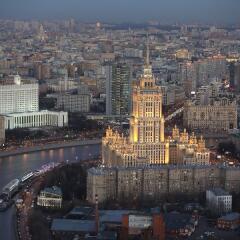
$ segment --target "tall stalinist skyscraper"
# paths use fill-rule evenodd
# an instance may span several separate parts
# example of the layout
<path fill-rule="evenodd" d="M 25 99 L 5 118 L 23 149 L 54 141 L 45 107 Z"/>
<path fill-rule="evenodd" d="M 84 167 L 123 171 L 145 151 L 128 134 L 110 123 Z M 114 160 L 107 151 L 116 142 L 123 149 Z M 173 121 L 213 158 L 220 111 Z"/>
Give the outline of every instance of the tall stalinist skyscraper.
<path fill-rule="evenodd" d="M 155 143 L 164 142 L 164 118 L 162 114 L 162 99 L 161 88 L 155 84 L 155 80 L 152 74 L 152 70 L 147 57 L 147 60 L 144 69 L 144 73 L 139 82 L 134 85 L 133 89 L 132 104 L 133 108 L 131 120 L 130 125 L 131 126 L 130 133 L 130 139 L 132 143 L 136 143 L 140 144 L 145 143 Z"/>
<path fill-rule="evenodd" d="M 134 150 L 139 158 L 148 158 L 148 163 L 153 164 L 165 164 L 169 162 L 169 154 L 168 143 L 165 142 L 164 135 L 164 118 L 162 114 L 162 95 L 160 86 L 156 86 L 155 80 L 152 73 L 152 69 L 149 60 L 149 49 L 147 46 L 147 53 L 146 62 L 144 67 L 144 71 L 142 76 L 139 80 L 133 87 L 132 105 L 133 107 L 132 115 L 130 123 L 130 141 L 133 145 Z"/>
<path fill-rule="evenodd" d="M 143 74 L 137 83 L 133 84 L 132 99 L 132 111 L 130 123 L 130 138 L 120 136 L 118 132 L 114 132 L 110 129 L 107 130 L 106 137 L 103 138 L 103 163 L 108 166 L 117 166 L 121 165 L 126 166 L 132 166 L 152 164 L 169 164 L 169 143 L 164 140 L 164 118 L 162 114 L 162 97 L 161 88 L 155 84 L 155 80 L 152 73 L 152 69 L 149 60 L 149 49 L 147 45 L 147 54 Z"/>

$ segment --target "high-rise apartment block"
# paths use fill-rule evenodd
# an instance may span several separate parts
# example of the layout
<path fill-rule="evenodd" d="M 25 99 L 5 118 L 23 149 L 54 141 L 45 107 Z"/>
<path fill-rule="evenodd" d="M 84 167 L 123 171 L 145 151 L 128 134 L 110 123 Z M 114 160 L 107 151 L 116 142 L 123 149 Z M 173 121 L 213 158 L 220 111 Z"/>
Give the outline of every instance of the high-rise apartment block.
<path fill-rule="evenodd" d="M 197 72 L 195 64 L 189 61 L 179 64 L 179 79 L 183 86 L 186 96 L 190 96 L 191 94 L 191 92 L 196 91 L 197 79 Z"/>
<path fill-rule="evenodd" d="M 234 87 L 238 93 L 239 91 L 240 93 L 240 62 L 236 63 L 235 62 L 234 69 Z"/>
<path fill-rule="evenodd" d="M 88 170 L 87 183 L 87 200 L 94 203 L 95 199 L 95 194 L 97 194 L 99 202 L 102 202 L 108 199 L 156 199 L 160 199 L 170 195 L 184 194 L 186 196 L 195 196 L 201 193 L 205 193 L 206 190 L 216 188 L 224 188 L 226 191 L 239 193 L 240 189 L 240 169 L 216 165 L 214 166 L 209 165 L 205 166 L 189 165 L 153 165 L 146 167 L 135 167 L 125 168 L 121 167 L 111 168 L 92 168 Z"/>
<path fill-rule="evenodd" d="M 109 115 L 129 115 L 131 106 L 131 97 L 130 99 L 131 91 L 131 68 L 125 63 L 119 63 L 111 65 L 110 65 L 106 67 L 106 114 Z"/>
<path fill-rule="evenodd" d="M 196 64 L 197 74 L 198 74 L 197 85 L 198 87 L 203 85 L 207 85 L 214 80 L 219 80 L 226 79 L 227 73 L 227 66 L 226 57 L 221 55 L 214 55 L 216 56 L 209 57 L 205 59 L 200 60 L 195 63 Z"/>
<path fill-rule="evenodd" d="M 70 94 L 66 93 L 64 94 L 58 94 L 57 97 L 57 101 L 56 105 L 57 109 L 59 109 L 70 112 L 84 112 L 86 113 L 90 111 L 90 94 L 87 93 L 83 94 Z"/>
<path fill-rule="evenodd" d="M 190 96 L 190 95 L 192 91 L 196 92 L 196 88 L 201 87 L 201 86 L 210 84 L 211 82 L 215 80 L 219 81 L 227 78 L 227 66 L 226 59 L 224 56 L 220 55 L 215 55 L 217 56 L 214 56 L 203 59 L 198 60 L 193 62 L 189 61 L 184 62 L 179 64 L 179 79 L 183 86 L 185 91 L 186 96 Z"/>
<path fill-rule="evenodd" d="M 161 87 L 163 102 L 162 101 L 163 106 L 168 106 L 176 104 L 178 104 L 182 103 L 185 98 L 185 94 L 182 86 L 173 85 L 168 84 L 170 85 L 162 85 Z"/>

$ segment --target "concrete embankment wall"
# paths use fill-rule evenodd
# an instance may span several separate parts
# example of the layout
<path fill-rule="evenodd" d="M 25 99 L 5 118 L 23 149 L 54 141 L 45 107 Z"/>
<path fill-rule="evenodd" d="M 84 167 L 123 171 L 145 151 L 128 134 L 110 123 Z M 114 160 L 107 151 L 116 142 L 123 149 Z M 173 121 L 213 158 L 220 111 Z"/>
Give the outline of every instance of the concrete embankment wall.
<path fill-rule="evenodd" d="M 17 150 L 6 151 L 0 152 L 0 157 L 5 157 L 27 153 L 35 152 L 44 150 L 48 150 L 62 148 L 74 147 L 78 146 L 91 145 L 96 145 L 101 143 L 101 139 L 91 139 L 93 140 L 69 141 L 71 142 L 56 143 L 48 144 L 40 146 L 29 147 L 16 149 Z"/>

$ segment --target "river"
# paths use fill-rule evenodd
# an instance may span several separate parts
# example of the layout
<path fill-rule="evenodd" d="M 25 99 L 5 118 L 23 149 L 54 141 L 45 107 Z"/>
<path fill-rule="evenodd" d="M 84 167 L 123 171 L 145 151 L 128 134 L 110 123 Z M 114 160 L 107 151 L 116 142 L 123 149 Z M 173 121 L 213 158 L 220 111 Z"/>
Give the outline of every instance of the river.
<path fill-rule="evenodd" d="M 52 162 L 59 162 L 69 160 L 70 162 L 75 161 L 90 159 L 98 157 L 100 152 L 100 145 L 99 144 L 95 145 L 90 145 L 74 147 L 63 148 L 52 150 L 47 150 L 25 154 L 23 154 L 7 157 L 0 158 L 0 190 L 9 182 L 13 179 L 17 178 L 21 178 L 25 173 L 33 171 L 40 168 L 43 165 Z M 15 240 L 14 226 L 13 217 L 13 208 L 11 208 L 5 212 L 0 212 L 0 240 Z"/>

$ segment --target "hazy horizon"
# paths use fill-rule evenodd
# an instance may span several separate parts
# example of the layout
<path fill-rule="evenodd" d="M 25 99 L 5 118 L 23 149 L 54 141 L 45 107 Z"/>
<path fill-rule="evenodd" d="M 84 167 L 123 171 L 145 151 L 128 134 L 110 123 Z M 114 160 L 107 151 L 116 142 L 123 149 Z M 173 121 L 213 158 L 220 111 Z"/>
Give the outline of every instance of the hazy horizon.
<path fill-rule="evenodd" d="M 0 18 L 25 20 L 30 19 L 37 19 L 41 20 L 46 19 L 66 19 L 73 18 L 77 20 L 88 22 L 100 21 L 107 22 L 145 22 L 151 20 L 155 20 L 165 22 L 201 23 L 236 24 L 240 24 L 240 14 L 238 13 L 240 8 L 240 0 L 203 0 L 199 1 L 195 0 L 129 0 L 123 0 L 119 1 L 115 0 L 90 0 L 86 1 L 80 0 L 43 0 L 39 1 L 35 0 L 0 0 Z"/>

